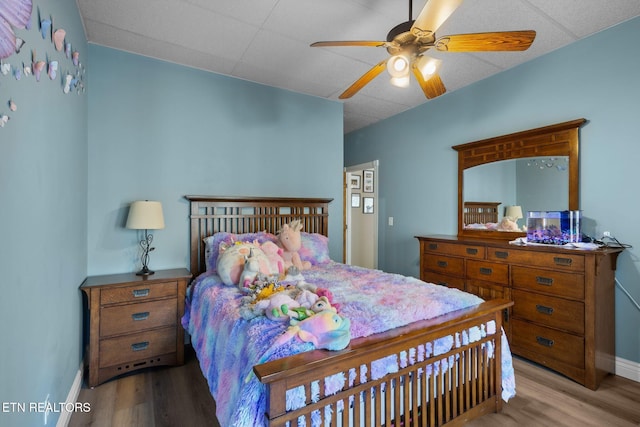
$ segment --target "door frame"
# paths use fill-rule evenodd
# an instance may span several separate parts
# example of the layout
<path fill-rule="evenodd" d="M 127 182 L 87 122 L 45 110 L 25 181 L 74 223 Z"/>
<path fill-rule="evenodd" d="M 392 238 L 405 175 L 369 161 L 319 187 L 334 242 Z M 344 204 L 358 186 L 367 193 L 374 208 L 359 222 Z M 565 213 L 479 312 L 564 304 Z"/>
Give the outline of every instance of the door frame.
<path fill-rule="evenodd" d="M 378 191 L 380 181 L 379 174 L 379 159 L 373 161 L 343 168 L 343 263 L 350 264 L 351 260 L 351 191 L 348 184 L 350 173 L 355 172 L 372 169 L 374 172 L 375 181 L 373 196 L 376 201 L 376 207 L 374 210 L 374 223 L 373 236 L 374 246 L 373 250 L 374 256 L 374 268 L 378 267 L 378 233 L 379 215 L 380 209 Z M 359 192 L 362 193 L 361 189 Z"/>

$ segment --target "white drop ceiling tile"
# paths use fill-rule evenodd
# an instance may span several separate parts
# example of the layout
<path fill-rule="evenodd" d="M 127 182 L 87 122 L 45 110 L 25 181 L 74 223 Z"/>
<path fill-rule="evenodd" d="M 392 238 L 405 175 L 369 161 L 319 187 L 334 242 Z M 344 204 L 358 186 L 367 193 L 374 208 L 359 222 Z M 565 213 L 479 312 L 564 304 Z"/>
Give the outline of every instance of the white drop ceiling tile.
<path fill-rule="evenodd" d="M 148 38 L 137 34 L 122 32 L 114 32 L 106 25 L 97 23 L 92 25 L 92 30 L 98 39 L 102 40 L 104 43 L 96 43 L 112 48 L 153 58 L 204 70 L 211 71 L 220 74 L 231 75 L 235 61 L 200 52 L 195 52 L 187 48 Z"/>
<path fill-rule="evenodd" d="M 228 1 L 196 0 L 188 0 L 188 2 L 205 10 L 213 12 L 216 14 L 234 18 L 239 21 L 248 23 L 257 26 L 261 26 L 275 7 L 279 0 L 232 0 Z M 172 0 L 177 2 L 178 0 Z"/>
<path fill-rule="evenodd" d="M 560 1 L 554 0 L 526 0 L 577 36 L 582 38 L 624 21 L 640 15 L 640 1 L 636 0 L 564 0 Z"/>
<path fill-rule="evenodd" d="M 197 52 L 203 52 L 222 57 L 239 59 L 245 47 L 255 35 L 258 28 L 221 15 L 203 11 L 202 9 L 189 4 L 172 1 L 154 1 L 154 8 L 146 8 L 144 0 L 134 0 L 130 2 L 115 0 L 116 4 L 112 7 L 110 2 L 91 2 L 89 7 L 86 0 L 81 0 L 89 10 L 86 20 L 97 23 L 102 23 L 111 27 L 111 32 L 125 32 L 133 34 L 143 35 L 151 39 L 162 40 L 172 44 L 188 47 Z M 109 45 L 104 41 L 94 37 L 88 40 L 101 44 Z"/>
<path fill-rule="evenodd" d="M 318 41 L 337 40 L 385 40 L 389 28 L 396 24 L 387 17 L 373 10 L 352 2 L 340 0 L 325 0 L 320 2 L 313 0 L 280 0 L 272 13 L 264 24 L 264 28 L 302 41 L 308 44 Z"/>

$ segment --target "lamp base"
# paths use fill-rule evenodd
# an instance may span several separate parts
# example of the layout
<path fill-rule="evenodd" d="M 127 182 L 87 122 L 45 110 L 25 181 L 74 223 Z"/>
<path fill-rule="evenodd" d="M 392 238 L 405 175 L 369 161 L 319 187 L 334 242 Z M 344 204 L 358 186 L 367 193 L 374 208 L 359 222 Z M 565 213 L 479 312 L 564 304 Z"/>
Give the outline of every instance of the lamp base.
<path fill-rule="evenodd" d="M 141 276 L 146 276 L 153 275 L 155 272 L 151 270 L 149 270 L 147 266 L 144 266 L 141 270 L 136 273 L 136 275 Z"/>

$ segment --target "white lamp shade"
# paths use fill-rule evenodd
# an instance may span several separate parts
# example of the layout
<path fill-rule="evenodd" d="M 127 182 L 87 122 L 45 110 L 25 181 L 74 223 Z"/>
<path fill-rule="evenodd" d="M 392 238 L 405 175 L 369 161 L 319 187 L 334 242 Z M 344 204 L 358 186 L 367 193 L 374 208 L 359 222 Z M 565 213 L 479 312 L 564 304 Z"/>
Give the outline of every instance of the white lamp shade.
<path fill-rule="evenodd" d="M 523 214 L 521 206 L 508 206 L 506 207 L 505 216 L 513 218 L 515 220 L 523 218 Z"/>
<path fill-rule="evenodd" d="M 161 202 L 155 201 L 148 201 L 136 201 L 131 204 L 126 224 L 126 228 L 131 229 L 162 229 L 165 227 Z"/>

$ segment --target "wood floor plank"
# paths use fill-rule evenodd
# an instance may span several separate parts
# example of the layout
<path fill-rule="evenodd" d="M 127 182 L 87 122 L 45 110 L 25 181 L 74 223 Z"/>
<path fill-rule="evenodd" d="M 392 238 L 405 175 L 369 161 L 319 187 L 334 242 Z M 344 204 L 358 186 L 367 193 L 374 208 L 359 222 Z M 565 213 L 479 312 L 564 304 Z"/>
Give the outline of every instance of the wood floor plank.
<path fill-rule="evenodd" d="M 202 427 L 220 427 L 215 415 L 215 405 L 192 349 L 188 346 L 185 351 L 185 365 L 178 367 L 159 367 L 146 370 L 110 381 L 93 389 L 83 387 L 77 401 L 91 404 L 91 411 L 86 413 L 73 413 L 69 427 L 172 427 L 179 426 Z M 564 377 L 545 368 L 516 357 L 514 361 L 517 395 L 503 406 L 503 411 L 498 414 L 488 414 L 465 425 L 469 427 L 572 427 L 578 426 L 609 427 L 621 427 L 640 426 L 640 383 L 612 375 L 606 377 L 598 390 L 592 391 Z"/>

